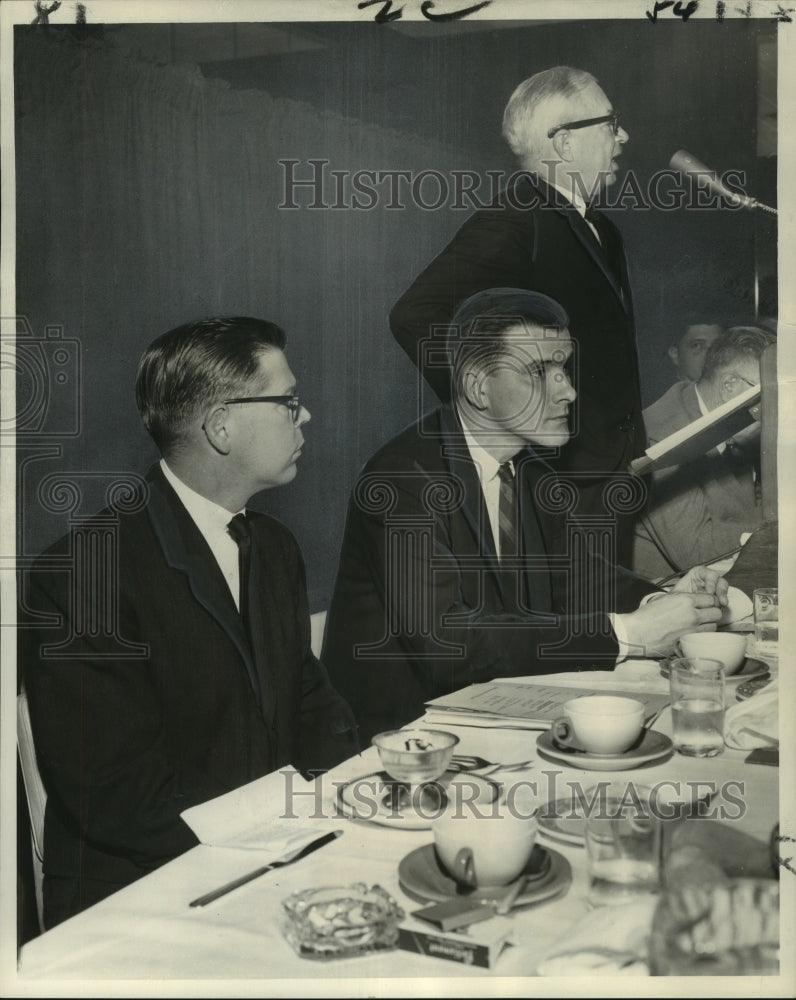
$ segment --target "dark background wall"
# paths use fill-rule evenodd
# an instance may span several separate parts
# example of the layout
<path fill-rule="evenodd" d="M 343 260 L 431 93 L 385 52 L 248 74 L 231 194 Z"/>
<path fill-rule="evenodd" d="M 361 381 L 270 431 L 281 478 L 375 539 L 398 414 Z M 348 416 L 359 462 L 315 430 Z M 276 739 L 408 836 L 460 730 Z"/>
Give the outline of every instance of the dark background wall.
<path fill-rule="evenodd" d="M 124 470 L 142 471 L 157 456 L 138 420 L 131 391 L 135 365 L 144 345 L 164 330 L 199 315 L 249 313 L 278 321 L 289 331 L 289 358 L 313 417 L 297 482 L 257 501 L 295 530 L 306 556 L 313 610 L 329 602 L 349 489 L 360 465 L 376 447 L 415 416 L 419 403 L 415 370 L 390 337 L 386 316 L 393 302 L 465 219 L 467 211 L 422 209 L 405 196 L 403 209 L 388 208 L 384 198 L 371 210 L 310 209 L 311 191 L 297 192 L 298 211 L 284 210 L 284 159 L 300 160 L 296 175 L 310 176 L 309 158 L 329 160 L 327 170 L 505 171 L 516 169 L 499 133 L 503 107 L 515 84 L 539 69 L 565 62 L 594 72 L 620 113 L 630 138 L 621 162 L 645 190 L 651 175 L 683 147 L 717 170 L 745 171 L 748 190 L 764 202 L 775 203 L 776 165 L 761 139 L 761 50 L 770 53 L 776 25 L 748 19 L 681 22 L 647 20 L 461 25 L 341 23 L 289 25 L 159 25 L 16 29 L 17 165 L 17 313 L 30 324 L 19 329 L 31 366 L 20 374 L 20 404 L 33 414 L 20 438 L 20 552 L 32 554 L 67 529 L 68 512 L 37 494 L 40 483 L 56 471 L 81 480 L 83 510 L 102 506 L 104 476 Z M 755 275 L 772 275 L 776 258 L 776 227 L 758 212 L 639 210 L 631 196 L 613 214 L 625 235 L 634 287 L 645 402 L 652 402 L 674 379 L 664 348 L 692 310 L 715 312 L 736 323 L 756 315 Z M 62 329 L 70 357 L 59 367 L 54 339 L 41 344 L 48 324 Z M 38 371 L 49 371 L 44 397 L 37 402 Z M 335 203 L 332 179 L 322 198 Z M 422 190 L 427 202 L 436 194 L 432 183 Z"/>

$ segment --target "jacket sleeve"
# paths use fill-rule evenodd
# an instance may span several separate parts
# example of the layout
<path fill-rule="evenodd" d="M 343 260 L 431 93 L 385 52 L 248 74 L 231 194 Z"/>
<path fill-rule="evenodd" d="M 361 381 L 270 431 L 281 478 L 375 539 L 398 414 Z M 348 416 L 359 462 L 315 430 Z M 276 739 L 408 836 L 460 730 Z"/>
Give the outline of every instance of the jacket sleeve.
<path fill-rule="evenodd" d="M 429 264 L 397 302 L 390 313 L 390 325 L 394 337 L 415 365 L 421 366 L 420 344 L 430 336 L 434 324 L 449 324 L 459 304 L 476 292 L 493 287 L 529 287 L 532 266 L 534 238 L 533 215 L 529 211 L 520 216 L 509 208 L 478 211 L 463 225 L 445 249 Z M 441 368 L 428 368 L 422 373 L 441 400 L 446 401 L 450 398 L 449 370 Z"/>
<path fill-rule="evenodd" d="M 218 793 L 204 774 L 179 772 L 167 751 L 156 677 L 152 674 L 139 622 L 122 594 L 120 598 L 121 633 L 128 642 L 138 643 L 139 655 L 109 655 L 109 637 L 91 628 L 90 618 L 79 634 L 71 636 L 67 650 L 55 648 L 64 638 L 71 607 L 67 572 L 33 573 L 27 591 L 28 621 L 23 613 L 20 632 L 20 658 L 40 772 L 48 794 L 63 820 L 99 851 L 123 857 L 148 869 L 195 846 L 198 840 L 179 815 L 185 809 Z M 64 627 L 37 627 L 37 623 L 46 618 Z"/>
<path fill-rule="evenodd" d="M 301 691 L 300 724 L 298 730 L 298 766 L 305 775 L 310 776 L 332 768 L 359 751 L 356 720 L 348 703 L 333 687 L 323 663 L 314 655 L 311 646 L 311 628 L 306 586 L 306 572 L 299 547 L 291 535 L 290 564 L 294 567 L 296 607 L 296 620 L 300 633 L 301 659 Z"/>

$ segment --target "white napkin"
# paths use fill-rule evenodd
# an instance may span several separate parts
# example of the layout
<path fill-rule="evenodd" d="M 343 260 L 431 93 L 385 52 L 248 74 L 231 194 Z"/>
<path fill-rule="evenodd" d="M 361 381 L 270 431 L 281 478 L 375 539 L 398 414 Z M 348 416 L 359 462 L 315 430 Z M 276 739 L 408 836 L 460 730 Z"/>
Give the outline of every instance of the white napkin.
<path fill-rule="evenodd" d="M 575 922 L 561 943 L 556 946 L 537 965 L 537 974 L 541 976 L 650 975 L 647 960 L 648 938 L 658 896 L 650 895 L 642 899 L 619 905 L 600 907 L 585 914 Z"/>
<path fill-rule="evenodd" d="M 740 622 L 753 616 L 753 608 L 752 601 L 743 591 L 731 585 L 728 589 L 728 605 L 723 610 L 719 625 L 726 625 Z"/>
<path fill-rule="evenodd" d="M 725 712 L 725 744 L 729 747 L 737 749 L 752 749 L 758 747 L 776 747 L 779 743 L 779 687 L 778 678 L 775 678 L 760 691 L 746 700 L 733 705 Z"/>
<path fill-rule="evenodd" d="M 181 815 L 202 843 L 207 845 L 273 851 L 280 854 L 318 836 L 320 827 L 307 818 L 320 802 L 320 783 L 308 782 L 291 766 L 287 766 L 230 792 L 184 811 Z"/>

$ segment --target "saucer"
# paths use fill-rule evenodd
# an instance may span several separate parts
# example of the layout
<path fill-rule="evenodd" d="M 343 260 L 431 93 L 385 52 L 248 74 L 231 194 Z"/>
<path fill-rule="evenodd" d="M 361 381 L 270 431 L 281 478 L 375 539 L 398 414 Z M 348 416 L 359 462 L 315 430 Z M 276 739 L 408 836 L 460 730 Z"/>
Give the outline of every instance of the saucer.
<path fill-rule="evenodd" d="M 560 799 L 550 802 L 538 812 L 539 835 L 564 844 L 583 847 L 585 845 L 586 823 L 586 817 L 580 812 L 574 812 L 574 802 L 570 799 Z"/>
<path fill-rule="evenodd" d="M 768 665 L 758 659 L 747 657 L 741 669 L 734 674 L 725 677 L 725 685 L 739 684 L 763 677 L 769 674 L 769 669 Z M 668 659 L 661 662 L 661 674 L 665 677 L 669 677 L 669 670 L 670 660 Z"/>
<path fill-rule="evenodd" d="M 423 790 L 421 785 L 414 788 L 393 779 L 385 771 L 377 771 L 356 778 L 339 787 L 337 795 L 337 811 L 347 818 L 370 821 L 380 825 L 410 830 L 428 829 L 448 800 L 449 790 L 461 786 L 471 800 L 474 796 L 474 786 L 478 796 L 486 793 L 488 801 L 493 801 L 499 794 L 499 786 L 471 772 L 446 772 Z"/>
<path fill-rule="evenodd" d="M 595 808 L 593 800 L 588 802 L 573 794 L 567 797 L 552 800 L 541 807 L 537 815 L 540 837 L 571 846 L 581 847 L 585 846 L 588 811 Z M 688 785 L 692 794 L 689 801 L 675 797 L 680 788 L 671 788 L 664 782 L 655 798 L 660 817 L 664 819 L 674 819 L 676 815 L 703 815 L 711 798 L 708 785 L 704 784 Z"/>
<path fill-rule="evenodd" d="M 475 889 L 469 892 L 460 890 L 458 885 L 439 862 L 433 842 L 406 854 L 399 864 L 399 879 L 402 890 L 410 897 L 420 902 L 441 902 L 465 896 L 476 901 L 498 901 L 505 896 L 511 885 Z M 514 902 L 515 907 L 533 904 L 552 898 L 567 890 L 571 884 L 572 874 L 569 862 L 555 850 L 536 844 L 522 875 L 528 875 L 528 882 Z"/>
<path fill-rule="evenodd" d="M 537 739 L 537 750 L 544 756 L 557 762 L 586 770 L 607 771 L 632 769 L 651 762 L 661 760 L 672 753 L 673 745 L 671 740 L 668 736 L 651 730 L 645 729 L 641 738 L 637 743 L 621 754 L 596 754 L 577 748 L 562 746 L 555 741 L 550 730 L 543 732 Z"/>

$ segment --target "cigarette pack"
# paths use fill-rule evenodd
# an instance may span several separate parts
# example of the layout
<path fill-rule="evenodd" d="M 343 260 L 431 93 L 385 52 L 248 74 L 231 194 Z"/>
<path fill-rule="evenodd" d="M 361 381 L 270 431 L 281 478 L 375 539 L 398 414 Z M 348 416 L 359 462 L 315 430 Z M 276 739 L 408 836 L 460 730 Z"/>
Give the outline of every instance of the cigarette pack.
<path fill-rule="evenodd" d="M 398 943 L 399 949 L 472 966 L 492 968 L 504 947 L 512 943 L 513 923 L 508 917 L 494 917 L 489 920 L 456 930 L 442 931 L 425 922 L 409 918 L 400 925 Z"/>

